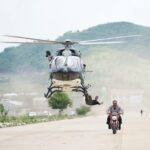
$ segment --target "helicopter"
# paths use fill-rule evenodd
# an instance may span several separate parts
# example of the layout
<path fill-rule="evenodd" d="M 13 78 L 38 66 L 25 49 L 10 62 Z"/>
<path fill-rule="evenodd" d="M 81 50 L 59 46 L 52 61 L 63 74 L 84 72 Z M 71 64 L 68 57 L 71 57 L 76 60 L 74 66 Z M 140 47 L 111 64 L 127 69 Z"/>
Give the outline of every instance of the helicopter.
<path fill-rule="evenodd" d="M 86 68 L 86 64 L 84 64 L 81 57 L 81 52 L 78 50 L 71 47 L 76 44 L 86 45 L 90 45 L 99 44 L 99 45 L 106 44 L 118 44 L 125 43 L 125 41 L 108 41 L 106 40 L 111 40 L 124 38 L 128 38 L 133 37 L 140 36 L 142 35 L 129 35 L 114 37 L 97 39 L 81 41 L 73 41 L 69 39 L 67 39 L 64 41 L 56 41 L 39 39 L 19 36 L 9 35 L 4 35 L 7 37 L 21 39 L 29 40 L 30 41 L 16 42 L 18 41 L 13 42 L 9 42 L 9 41 L 2 43 L 6 43 L 27 44 L 60 44 L 64 46 L 63 48 L 57 50 L 57 52 L 56 56 L 52 56 L 50 51 L 48 49 L 46 52 L 46 58 L 47 56 L 49 62 L 50 78 L 50 84 L 48 88 L 47 87 L 47 92 L 43 95 L 47 98 L 49 98 L 56 92 L 62 92 L 62 91 L 66 92 L 70 91 L 75 92 L 81 92 L 85 98 L 85 103 L 88 105 L 93 105 L 100 104 L 99 102 L 93 103 L 93 101 L 91 95 L 89 95 L 88 90 L 88 88 L 92 85 L 85 85 L 85 78 Z"/>

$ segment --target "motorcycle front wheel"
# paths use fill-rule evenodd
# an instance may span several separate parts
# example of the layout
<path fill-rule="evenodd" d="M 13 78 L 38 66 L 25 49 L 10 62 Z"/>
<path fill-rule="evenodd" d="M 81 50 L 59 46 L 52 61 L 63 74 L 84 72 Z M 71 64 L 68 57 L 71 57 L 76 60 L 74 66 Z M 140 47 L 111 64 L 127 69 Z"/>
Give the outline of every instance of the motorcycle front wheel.
<path fill-rule="evenodd" d="M 117 133 L 116 129 L 113 129 L 113 134 L 116 134 Z"/>

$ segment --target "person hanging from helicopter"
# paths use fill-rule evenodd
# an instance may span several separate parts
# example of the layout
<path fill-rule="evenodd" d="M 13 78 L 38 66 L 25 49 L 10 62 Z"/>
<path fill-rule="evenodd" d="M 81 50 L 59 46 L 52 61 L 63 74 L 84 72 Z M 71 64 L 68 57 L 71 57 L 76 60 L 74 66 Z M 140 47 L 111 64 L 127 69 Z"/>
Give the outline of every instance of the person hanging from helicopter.
<path fill-rule="evenodd" d="M 52 56 L 50 51 L 48 49 L 46 52 L 46 58 L 47 56 L 49 63 L 53 58 L 53 56 Z"/>
<path fill-rule="evenodd" d="M 83 68 L 85 72 L 86 69 L 86 64 L 83 64 Z"/>
<path fill-rule="evenodd" d="M 87 95 L 86 97 L 85 95 L 85 101 L 87 105 L 99 105 L 103 104 L 103 102 L 99 102 L 98 99 L 100 97 L 96 96 L 95 95 L 95 99 L 93 100 L 91 95 Z"/>
<path fill-rule="evenodd" d="M 51 70 L 51 64 L 53 57 L 51 54 L 51 53 L 48 49 L 46 52 L 46 56 L 48 59 L 49 63 L 49 67 Z M 52 78 L 51 73 L 50 74 L 49 78 L 51 79 Z M 50 72 L 51 72 L 51 71 L 50 70 Z"/>

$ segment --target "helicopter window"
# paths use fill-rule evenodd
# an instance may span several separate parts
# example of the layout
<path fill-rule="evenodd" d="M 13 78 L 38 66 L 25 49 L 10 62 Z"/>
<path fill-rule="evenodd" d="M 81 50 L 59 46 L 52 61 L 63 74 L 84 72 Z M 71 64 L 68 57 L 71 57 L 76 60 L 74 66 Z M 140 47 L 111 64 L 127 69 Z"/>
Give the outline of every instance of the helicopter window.
<path fill-rule="evenodd" d="M 79 56 L 80 58 L 80 54 L 79 51 L 78 51 L 74 49 L 70 49 L 71 53 L 72 51 L 72 56 Z"/>
<path fill-rule="evenodd" d="M 57 56 L 62 56 L 62 54 L 65 49 L 59 49 L 57 52 Z"/>

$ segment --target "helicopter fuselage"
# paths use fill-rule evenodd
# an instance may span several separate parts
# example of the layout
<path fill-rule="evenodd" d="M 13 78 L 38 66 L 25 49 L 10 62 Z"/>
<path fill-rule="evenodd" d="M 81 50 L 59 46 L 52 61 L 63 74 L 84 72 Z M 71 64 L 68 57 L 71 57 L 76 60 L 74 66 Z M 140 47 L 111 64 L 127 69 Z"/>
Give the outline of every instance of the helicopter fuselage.
<path fill-rule="evenodd" d="M 51 84 L 50 86 L 52 91 L 83 91 L 84 85 L 84 79 L 85 67 L 78 51 L 73 49 L 62 49 L 58 50 L 57 54 L 50 62 L 50 76 Z"/>
<path fill-rule="evenodd" d="M 56 57 L 54 57 L 50 63 L 50 67 L 51 81 L 54 85 L 55 87 L 58 86 L 63 88 L 63 90 L 67 89 L 68 91 L 69 87 L 81 86 L 82 83 L 81 83 L 83 79 L 83 75 L 81 75 L 85 72 L 84 67 L 84 65 L 79 54 L 78 54 L 76 50 L 72 49 L 62 49 L 60 50 L 59 50 Z"/>

